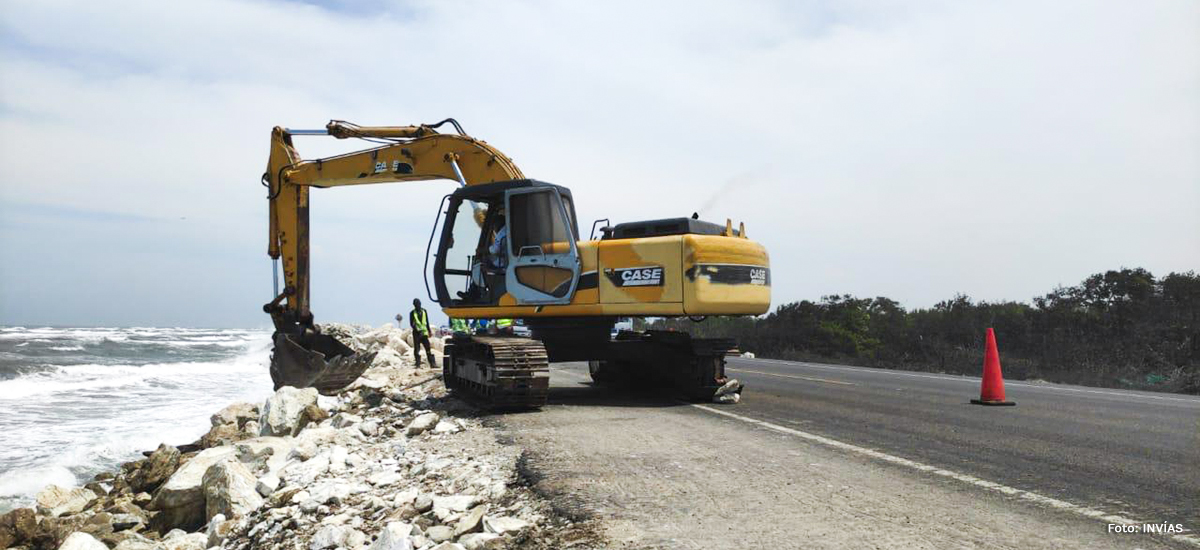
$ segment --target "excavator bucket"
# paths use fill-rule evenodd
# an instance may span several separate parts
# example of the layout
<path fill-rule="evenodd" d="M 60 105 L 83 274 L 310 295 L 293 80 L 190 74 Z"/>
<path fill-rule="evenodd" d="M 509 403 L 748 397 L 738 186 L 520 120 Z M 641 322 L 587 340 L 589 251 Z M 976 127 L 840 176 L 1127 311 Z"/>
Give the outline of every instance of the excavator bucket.
<path fill-rule="evenodd" d="M 306 335 L 302 344 L 283 332 L 274 332 L 274 348 L 271 359 L 270 373 L 276 390 L 284 386 L 316 388 L 321 394 L 332 395 L 351 384 L 371 365 L 376 353 L 357 353 L 331 336 L 323 334 Z"/>

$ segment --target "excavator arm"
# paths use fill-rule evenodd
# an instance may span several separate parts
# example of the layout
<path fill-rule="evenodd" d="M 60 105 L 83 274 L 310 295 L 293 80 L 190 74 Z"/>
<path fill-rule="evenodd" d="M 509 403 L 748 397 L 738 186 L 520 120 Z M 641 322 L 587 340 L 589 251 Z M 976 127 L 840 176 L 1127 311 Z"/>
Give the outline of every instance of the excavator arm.
<path fill-rule="evenodd" d="M 433 125 L 386 127 L 362 127 L 342 121 L 331 121 L 324 130 L 291 130 L 277 126 L 272 130 L 270 159 L 261 181 L 268 190 L 269 210 L 268 256 L 282 264 L 284 287 L 275 289 L 276 297 L 263 307 L 274 322 L 276 347 L 271 369 L 276 385 L 313 386 L 324 392 L 333 391 L 353 381 L 370 362 L 370 358 L 354 356 L 348 348 L 316 329 L 310 307 L 309 268 L 309 193 L 312 186 L 317 188 L 441 179 L 457 180 L 464 186 L 524 178 L 510 158 L 486 143 L 466 135 L 452 118 Z M 303 160 L 293 145 L 293 137 L 299 135 L 329 135 L 340 139 L 359 138 L 382 144 L 377 147 L 327 158 Z M 439 133 L 436 128 L 450 122 L 458 133 Z"/>

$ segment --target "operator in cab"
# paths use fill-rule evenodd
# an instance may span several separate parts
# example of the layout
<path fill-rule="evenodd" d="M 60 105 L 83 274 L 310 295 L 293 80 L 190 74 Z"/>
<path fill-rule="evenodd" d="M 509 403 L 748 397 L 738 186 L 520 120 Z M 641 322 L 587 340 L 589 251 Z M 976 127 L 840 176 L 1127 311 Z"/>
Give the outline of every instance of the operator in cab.
<path fill-rule="evenodd" d="M 466 301 L 477 303 L 496 303 L 504 292 L 505 269 L 508 263 L 508 233 L 504 213 L 500 211 L 488 221 L 488 227 L 484 229 L 489 239 L 481 243 L 476 260 L 471 267 L 471 285 L 467 292 L 458 295 Z"/>
<path fill-rule="evenodd" d="M 489 265 L 492 269 L 503 271 L 507 266 L 507 246 L 508 234 L 505 216 L 503 213 L 498 213 L 495 218 L 494 228 L 498 228 L 493 235 L 491 244 L 488 249 L 489 255 L 488 257 Z"/>

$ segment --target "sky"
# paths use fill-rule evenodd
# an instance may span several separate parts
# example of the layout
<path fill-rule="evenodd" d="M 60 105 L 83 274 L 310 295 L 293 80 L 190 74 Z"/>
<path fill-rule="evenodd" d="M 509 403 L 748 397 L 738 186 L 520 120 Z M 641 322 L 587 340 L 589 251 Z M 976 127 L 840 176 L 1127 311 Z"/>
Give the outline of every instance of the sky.
<path fill-rule="evenodd" d="M 1200 3 L 1063 1 L 487 2 L 482 0 L 397 2 L 230 0 L 194 2 L 7 0 L 0 5 L 0 325 L 270 326 L 260 306 L 272 298 L 265 192 L 260 185 L 272 127 L 321 128 L 330 118 L 370 125 L 402 125 L 456 118 L 469 133 L 505 151 L 528 176 L 572 188 L 584 232 L 599 217 L 617 222 L 701 214 L 703 220 L 740 222 L 771 254 L 773 305 L 832 294 L 893 297 L 909 308 L 927 307 L 960 293 L 979 300 L 1026 300 L 1108 269 L 1143 266 L 1156 274 L 1200 269 Z M 456 188 L 452 181 L 317 190 L 312 193 L 313 307 L 317 320 L 383 324 L 426 292 L 422 277 L 425 248 L 440 197 Z M 365 145 L 307 136 L 296 140 L 301 155 L 314 159 Z"/>

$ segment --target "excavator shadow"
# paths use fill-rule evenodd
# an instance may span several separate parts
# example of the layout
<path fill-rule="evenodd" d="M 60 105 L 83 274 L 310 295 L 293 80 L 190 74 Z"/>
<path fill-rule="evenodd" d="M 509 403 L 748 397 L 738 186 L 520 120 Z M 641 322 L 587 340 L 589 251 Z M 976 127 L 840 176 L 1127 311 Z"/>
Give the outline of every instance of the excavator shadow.
<path fill-rule="evenodd" d="M 668 389 L 639 387 L 632 385 L 600 385 L 593 382 L 585 382 L 577 385 L 565 386 L 551 386 L 546 406 L 563 405 L 561 406 L 658 408 L 684 406 L 685 402 L 675 396 Z"/>
<path fill-rule="evenodd" d="M 635 383 L 615 384 L 599 384 L 588 379 L 586 367 L 572 368 L 557 365 L 551 368 L 551 378 L 546 407 L 566 406 L 583 407 L 605 407 L 660 408 L 684 406 L 686 403 L 670 389 L 657 386 L 639 385 Z M 521 411 L 496 411 L 507 413 L 537 413 L 537 408 Z"/>
<path fill-rule="evenodd" d="M 588 379 L 586 365 L 582 371 L 560 367 L 552 367 L 550 384 L 546 404 L 540 408 L 518 408 L 496 407 L 476 410 L 481 417 L 494 417 L 518 414 L 536 414 L 548 408 L 561 407 L 594 407 L 639 408 L 651 409 L 686 406 L 695 400 L 686 399 L 673 389 L 656 385 L 631 383 L 609 384 L 600 384 Z"/>

